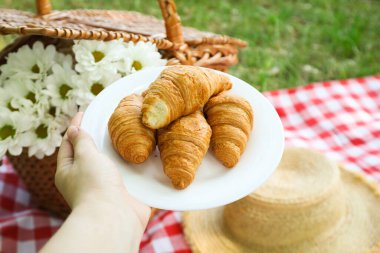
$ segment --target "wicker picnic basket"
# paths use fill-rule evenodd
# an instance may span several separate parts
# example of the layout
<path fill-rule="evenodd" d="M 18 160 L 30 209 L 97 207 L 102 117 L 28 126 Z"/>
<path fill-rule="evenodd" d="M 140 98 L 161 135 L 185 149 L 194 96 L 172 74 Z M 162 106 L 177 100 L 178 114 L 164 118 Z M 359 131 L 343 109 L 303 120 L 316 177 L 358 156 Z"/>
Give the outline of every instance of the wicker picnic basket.
<path fill-rule="evenodd" d="M 190 28 L 182 27 L 176 8 L 174 0 L 158 0 L 163 17 L 163 21 L 150 16 L 143 15 L 137 12 L 133 12 L 102 10 L 80 10 L 52 11 L 50 0 L 36 0 L 37 15 L 22 11 L 7 9 L 0 9 L 0 35 L 13 34 L 22 35 L 0 52 L 0 64 L 5 63 L 7 54 L 16 50 L 26 44 L 32 45 L 37 39 L 45 44 L 54 44 L 59 51 L 69 50 L 73 43 L 72 40 L 86 39 L 93 40 L 106 40 L 121 39 L 136 42 L 141 41 L 154 43 L 160 51 L 164 58 L 168 59 L 168 65 L 182 64 L 200 66 L 226 71 L 228 67 L 238 62 L 238 49 L 246 46 L 245 42 L 241 40 L 208 32 L 203 32 Z M 56 168 L 57 150 L 53 155 L 40 160 L 34 157 L 28 157 L 26 150 L 19 156 L 7 156 L 22 179 L 38 206 L 61 217 L 65 217 L 71 211 L 54 185 L 54 176 Z"/>

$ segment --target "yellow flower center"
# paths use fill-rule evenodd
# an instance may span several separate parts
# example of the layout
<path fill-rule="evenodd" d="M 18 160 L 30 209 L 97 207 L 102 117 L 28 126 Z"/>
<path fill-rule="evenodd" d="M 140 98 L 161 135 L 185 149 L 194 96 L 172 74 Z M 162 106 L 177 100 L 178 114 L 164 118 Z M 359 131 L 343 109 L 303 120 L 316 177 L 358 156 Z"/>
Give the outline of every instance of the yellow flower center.
<path fill-rule="evenodd" d="M 32 72 L 35 73 L 40 73 L 40 69 L 38 65 L 36 64 L 34 64 L 31 69 Z"/>
<path fill-rule="evenodd" d="M 68 98 L 67 93 L 71 90 L 73 89 L 68 85 L 66 84 L 62 84 L 59 88 L 59 93 L 62 99 L 66 99 Z"/>
<path fill-rule="evenodd" d="M 141 62 L 137 61 L 133 61 L 132 66 L 134 69 L 138 71 L 139 70 L 141 70 L 143 66 L 142 66 Z"/>
<path fill-rule="evenodd" d="M 56 113 L 56 107 L 50 107 L 49 111 L 47 112 L 54 117 Z"/>
<path fill-rule="evenodd" d="M 15 112 L 13 111 L 18 111 L 18 109 L 13 107 L 11 104 L 11 101 L 9 101 L 7 105 L 7 107 L 10 111 Z"/>
<path fill-rule="evenodd" d="M 46 125 L 42 124 L 40 125 L 39 125 L 35 131 L 36 134 L 38 138 L 43 139 L 45 139 L 48 135 L 48 127 Z"/>
<path fill-rule="evenodd" d="M 35 93 L 31 92 L 30 92 L 24 97 L 29 100 L 33 103 L 36 103 L 36 98 Z"/>
<path fill-rule="evenodd" d="M 99 83 L 95 83 L 91 86 L 91 90 L 92 94 L 96 95 L 95 96 L 99 94 L 104 88 L 104 85 Z"/>
<path fill-rule="evenodd" d="M 103 52 L 99 51 L 93 51 L 92 54 L 95 61 L 96 62 L 98 62 L 102 60 L 105 56 L 105 54 Z"/>
<path fill-rule="evenodd" d="M 1 128 L 0 129 L 0 140 L 4 140 L 8 138 L 9 137 L 14 137 L 15 133 L 16 135 L 16 130 L 13 126 L 9 125 L 5 125 Z"/>

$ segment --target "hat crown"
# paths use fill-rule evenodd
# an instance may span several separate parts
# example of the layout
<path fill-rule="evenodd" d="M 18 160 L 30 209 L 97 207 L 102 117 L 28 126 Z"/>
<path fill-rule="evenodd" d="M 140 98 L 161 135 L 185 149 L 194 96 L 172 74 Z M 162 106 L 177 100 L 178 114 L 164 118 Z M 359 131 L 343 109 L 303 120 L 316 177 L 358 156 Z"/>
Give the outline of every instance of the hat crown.
<path fill-rule="evenodd" d="M 264 185 L 251 194 L 240 200 L 226 206 L 224 210 L 224 222 L 227 228 L 235 238 L 247 244 L 253 244 L 257 247 L 272 247 L 291 244 L 331 233 L 344 216 L 345 208 L 343 193 L 341 185 L 339 167 L 320 154 L 306 149 L 295 148 L 286 150 L 276 171 Z"/>
<path fill-rule="evenodd" d="M 299 148 L 293 148 L 285 151 L 279 165 L 274 173 L 265 183 L 255 191 L 250 194 L 252 198 L 268 203 L 298 204 L 305 204 L 311 201 L 316 201 L 325 197 L 326 194 L 330 194 L 331 191 L 340 180 L 340 174 L 337 165 L 329 160 L 323 155 L 310 150 L 306 150 Z"/>

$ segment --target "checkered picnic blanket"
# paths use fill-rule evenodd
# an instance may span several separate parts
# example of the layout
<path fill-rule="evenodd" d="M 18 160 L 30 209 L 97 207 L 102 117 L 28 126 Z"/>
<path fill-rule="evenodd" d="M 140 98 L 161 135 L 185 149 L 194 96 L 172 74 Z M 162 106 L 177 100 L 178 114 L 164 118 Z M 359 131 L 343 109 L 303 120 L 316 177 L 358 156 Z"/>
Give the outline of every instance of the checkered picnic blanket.
<path fill-rule="evenodd" d="M 297 88 L 269 92 L 265 94 L 275 107 L 282 120 L 285 129 L 286 145 L 291 146 L 301 146 L 313 148 L 322 152 L 339 162 L 343 163 L 349 169 L 363 172 L 374 180 L 380 183 L 380 75 L 363 78 L 317 83 Z M 25 252 L 32 253 L 38 250 L 62 224 L 62 220 L 55 218 L 36 208 L 31 201 L 29 194 L 18 177 L 12 169 L 12 165 L 5 159 L 0 171 L 0 252 L 9 253 L 16 252 L 20 253 Z M 162 252 L 173 252 L 180 253 L 191 252 L 184 238 L 180 222 L 181 216 L 179 212 L 167 211 L 160 211 L 149 224 L 142 240 L 140 249 L 141 253 Z"/>

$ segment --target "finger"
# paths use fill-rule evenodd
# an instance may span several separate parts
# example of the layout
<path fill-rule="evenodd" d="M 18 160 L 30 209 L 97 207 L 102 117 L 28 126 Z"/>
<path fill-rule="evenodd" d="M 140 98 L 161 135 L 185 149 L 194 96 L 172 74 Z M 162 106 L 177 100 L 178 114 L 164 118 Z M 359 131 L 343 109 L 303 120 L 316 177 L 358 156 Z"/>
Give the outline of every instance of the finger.
<path fill-rule="evenodd" d="M 78 112 L 73 118 L 70 125 L 71 125 L 79 127 L 81 123 L 83 116 L 83 112 Z"/>
<path fill-rule="evenodd" d="M 76 126 L 70 126 L 67 131 L 67 135 L 68 139 L 73 146 L 74 154 L 74 156 L 81 155 L 86 153 L 90 154 L 93 152 L 98 152 L 94 142 L 90 135 L 83 130 Z"/>
<path fill-rule="evenodd" d="M 67 130 L 62 140 L 62 142 L 58 153 L 57 160 L 57 169 L 62 168 L 66 166 L 70 166 L 72 163 L 74 154 L 73 147 L 69 140 L 68 139 L 68 132 Z M 83 114 L 82 112 L 78 112 L 73 118 L 71 121 L 70 125 L 78 126 L 80 125 Z"/>
<path fill-rule="evenodd" d="M 81 121 L 83 117 L 83 112 L 77 112 L 77 113 L 72 119 L 70 123 L 70 125 L 76 126 L 79 127 L 81 123 Z M 64 137 L 67 137 L 67 130 L 64 135 Z"/>
<path fill-rule="evenodd" d="M 61 146 L 60 146 L 57 158 L 57 171 L 60 170 L 64 170 L 62 169 L 68 168 L 72 166 L 73 158 L 74 153 L 72 144 L 70 142 L 67 138 L 67 136 L 65 136 L 62 140 Z"/>

